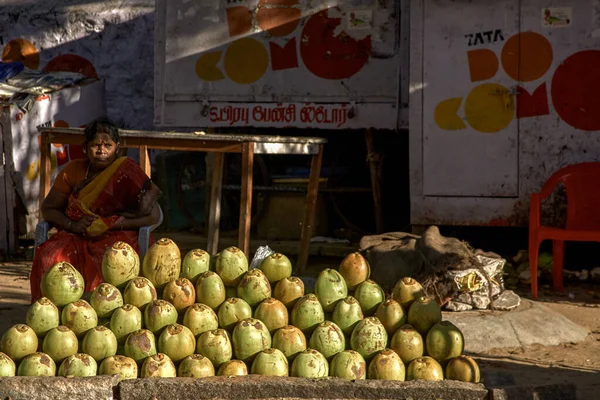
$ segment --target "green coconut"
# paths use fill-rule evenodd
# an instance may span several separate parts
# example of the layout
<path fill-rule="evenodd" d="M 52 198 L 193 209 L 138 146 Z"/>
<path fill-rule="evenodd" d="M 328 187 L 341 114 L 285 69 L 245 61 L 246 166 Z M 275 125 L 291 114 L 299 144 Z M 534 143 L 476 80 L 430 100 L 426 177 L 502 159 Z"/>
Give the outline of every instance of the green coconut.
<path fill-rule="evenodd" d="M 96 326 L 88 331 L 85 336 L 82 343 L 82 352 L 88 354 L 98 362 L 100 362 L 110 356 L 116 356 L 118 344 L 115 334 L 108 328 L 104 326 Z"/>
<path fill-rule="evenodd" d="M 275 376 L 284 377 L 288 376 L 289 370 L 288 361 L 284 354 L 279 350 L 275 348 L 269 348 L 258 353 L 252 363 L 251 369 L 251 373 L 266 376 Z"/>
<path fill-rule="evenodd" d="M 98 367 L 94 358 L 87 354 L 81 353 L 76 354 L 68 357 L 60 364 L 57 375 L 66 377 L 70 376 L 77 377 L 83 377 L 96 376 Z"/>
<path fill-rule="evenodd" d="M 100 364 L 98 371 L 98 375 L 119 375 L 119 380 L 121 381 L 129 379 L 136 379 L 138 376 L 138 368 L 136 362 L 132 359 L 128 357 L 120 355 L 114 355 L 106 358 Z"/>
<path fill-rule="evenodd" d="M 79 344 L 77 337 L 73 331 L 64 325 L 62 325 L 49 331 L 45 337 L 42 346 L 43 352 L 50 356 L 56 363 L 61 363 L 66 358 L 77 353 Z"/>
<path fill-rule="evenodd" d="M 196 295 L 194 286 L 190 280 L 186 278 L 180 278 L 166 284 L 163 291 L 162 298 L 167 301 L 169 301 L 176 309 L 180 313 L 184 312 L 188 307 L 195 303 Z"/>
<path fill-rule="evenodd" d="M 58 307 L 74 302 L 80 299 L 83 294 L 85 286 L 83 277 L 76 268 L 69 263 L 63 261 L 55 264 L 42 276 L 41 285 L 41 291 L 43 296 L 47 298 Z"/>
<path fill-rule="evenodd" d="M 119 290 L 115 286 L 108 283 L 102 283 L 95 288 L 90 297 L 90 305 L 93 307 L 97 314 L 98 318 L 110 318 L 115 310 L 123 306 L 123 297 Z"/>
<path fill-rule="evenodd" d="M 256 307 L 259 303 L 268 298 L 271 297 L 271 287 L 269 281 L 263 272 L 258 269 L 253 269 L 243 275 L 237 286 L 237 297 L 238 297 L 244 300 L 252 307 Z"/>
<path fill-rule="evenodd" d="M 38 347 L 38 339 L 33 329 L 27 325 L 23 324 L 16 324 L 4 332 L 0 341 L 0 350 L 17 363 L 27 356 L 36 352 Z"/>
<path fill-rule="evenodd" d="M 220 252 L 217 258 L 215 268 L 216 272 L 221 278 L 225 286 L 230 287 L 236 287 L 244 274 L 244 273 L 248 272 L 248 260 L 242 250 L 234 246 L 232 246 Z"/>
<path fill-rule="evenodd" d="M 166 355 L 162 353 L 158 353 L 145 359 L 140 370 L 140 374 L 141 378 L 175 378 L 177 375 L 177 371 L 175 366 L 172 360 Z"/>
<path fill-rule="evenodd" d="M 47 297 L 42 297 L 35 302 L 30 306 L 26 315 L 26 324 L 33 329 L 38 338 L 43 338 L 49 330 L 60 325 L 60 314 L 58 309 Z"/>
<path fill-rule="evenodd" d="M 195 303 L 186 310 L 183 319 L 183 325 L 189 328 L 197 339 L 202 333 L 214 330 L 218 328 L 218 318 L 216 313 L 207 305 L 199 303 Z"/>
<path fill-rule="evenodd" d="M 206 377 L 215 375 L 215 370 L 213 365 L 209 359 L 199 354 L 192 354 L 181 361 L 181 362 L 178 368 L 178 372 L 177 376 L 181 377 L 198 378 Z"/>
<path fill-rule="evenodd" d="M 271 337 L 265 324 L 260 320 L 252 318 L 247 318 L 240 321 L 234 328 L 232 336 L 232 346 L 234 354 L 237 358 L 245 362 L 250 363 L 252 362 L 258 353 L 271 347 Z"/>
<path fill-rule="evenodd" d="M 168 326 L 161 334 L 157 344 L 158 352 L 166 354 L 173 362 L 177 363 L 194 353 L 196 346 L 196 341 L 192 332 L 185 326 L 176 323 Z"/>
<path fill-rule="evenodd" d="M 178 316 L 177 311 L 173 305 L 167 301 L 163 300 L 155 300 L 146 306 L 144 313 L 144 323 L 146 328 L 156 335 L 160 334 L 165 327 L 177 322 Z"/>
<path fill-rule="evenodd" d="M 341 329 L 334 323 L 330 321 L 324 321 L 323 323 L 319 324 L 312 334 L 309 341 L 309 347 L 318 351 L 325 356 L 328 361 L 331 361 L 335 355 L 345 350 L 346 344 L 344 335 Z"/>
<path fill-rule="evenodd" d="M 305 291 L 304 283 L 300 278 L 292 276 L 282 279 L 277 282 L 273 291 L 273 296 L 280 301 L 290 310 L 291 310 L 299 299 L 305 295 L 304 291 Z"/>
<path fill-rule="evenodd" d="M 127 304 L 115 310 L 115 311 L 111 317 L 110 324 L 110 330 L 114 333 L 118 343 L 123 344 L 127 338 L 128 335 L 141 329 L 143 324 L 143 317 L 141 312 L 137 307 Z"/>
<path fill-rule="evenodd" d="M 17 375 L 20 376 L 52 377 L 56 375 L 56 364 L 50 356 L 42 352 L 36 352 L 26 356 L 20 363 L 18 367 Z"/>
<path fill-rule="evenodd" d="M 406 380 L 417 380 L 440 381 L 444 379 L 443 374 L 443 370 L 440 364 L 434 359 L 424 355 L 423 357 L 417 358 L 411 361 L 408 365 L 406 373 Z"/>
<path fill-rule="evenodd" d="M 279 329 L 288 325 L 289 316 L 287 308 L 277 299 L 270 297 L 260 303 L 256 308 L 254 312 L 254 317 L 262 321 L 267 327 L 271 335 Z"/>
<path fill-rule="evenodd" d="M 130 304 L 143 311 L 148 304 L 157 299 L 157 293 L 153 284 L 146 277 L 136 277 L 128 283 L 123 293 L 124 304 Z"/>
<path fill-rule="evenodd" d="M 217 310 L 226 299 L 226 290 L 223 282 L 220 276 L 214 272 L 210 271 L 206 271 L 198 277 L 196 285 L 196 302 L 204 304 L 210 307 L 214 310 Z"/>
<path fill-rule="evenodd" d="M 352 349 L 360 353 L 366 361 L 371 360 L 378 352 L 383 350 L 386 348 L 388 340 L 388 336 L 384 326 L 381 323 L 376 317 L 367 317 L 359 322 L 351 334 L 350 344 Z"/>
<path fill-rule="evenodd" d="M 202 355 L 211 361 L 215 368 L 219 368 L 224 363 L 232 359 L 233 351 L 230 338 L 228 332 L 223 329 L 216 329 L 202 333 L 198 338 L 196 345 L 196 353 L 197 353 Z"/>
<path fill-rule="evenodd" d="M 334 323 L 339 326 L 343 333 L 347 336 L 351 335 L 352 332 L 356 326 L 364 317 L 361 306 L 355 298 L 351 296 L 347 296 L 346 298 L 336 304 L 331 318 Z"/>
<path fill-rule="evenodd" d="M 312 294 L 307 294 L 298 300 L 298 301 L 293 308 L 290 315 L 291 324 L 297 327 L 306 335 L 310 335 L 319 324 L 325 321 L 325 316 L 323 308 L 316 295 Z"/>
<path fill-rule="evenodd" d="M 103 280 L 115 286 L 121 290 L 125 288 L 129 281 L 138 276 L 140 272 L 140 261 L 137 252 L 127 243 L 121 241 L 117 241 L 109 248 L 105 251 L 101 266 Z"/>
<path fill-rule="evenodd" d="M 295 357 L 291 365 L 290 376 L 295 377 L 314 378 L 326 378 L 329 374 L 329 365 L 327 360 L 323 354 L 314 349 L 306 349 Z"/>
<path fill-rule="evenodd" d="M 16 366 L 14 362 L 9 356 L 4 353 L 0 352 L 0 377 L 10 377 L 15 376 L 16 372 Z"/>
<path fill-rule="evenodd" d="M 371 272 L 369 263 L 360 252 L 354 252 L 345 257 L 338 268 L 339 272 L 346 282 L 348 290 L 355 290 L 357 286 L 369 278 Z"/>
<path fill-rule="evenodd" d="M 430 328 L 442 320 L 442 315 L 440 306 L 432 297 L 422 296 L 414 302 L 409 308 L 407 322 L 411 325 L 425 338 Z"/>
<path fill-rule="evenodd" d="M 155 336 L 149 329 L 141 329 L 128 335 L 125 342 L 123 350 L 124 355 L 141 364 L 147 357 L 157 354 Z"/>
<path fill-rule="evenodd" d="M 385 294 L 380 285 L 371 280 L 366 280 L 358 285 L 354 293 L 354 296 L 358 301 L 365 316 L 373 316 L 380 304 L 384 302 L 385 298 Z"/>
<path fill-rule="evenodd" d="M 399 328 L 406 323 L 406 315 L 403 308 L 398 302 L 392 299 L 387 299 L 386 301 L 380 304 L 376 311 L 375 315 L 385 327 L 388 335 L 393 335 L 397 330 Z"/>
<path fill-rule="evenodd" d="M 337 302 L 347 297 L 348 293 L 346 282 L 340 273 L 334 269 L 326 268 L 319 273 L 315 285 L 315 293 L 325 312 L 332 312 L 334 309 Z"/>
<path fill-rule="evenodd" d="M 330 364 L 330 369 L 329 373 L 331 377 L 336 377 L 348 380 L 362 380 L 366 379 L 367 366 L 363 357 L 357 352 L 353 350 L 345 350 L 345 351 L 338 353 L 332 360 Z"/>
<path fill-rule="evenodd" d="M 419 298 L 425 295 L 423 288 L 419 282 L 410 277 L 405 277 L 397 282 L 392 292 L 392 298 L 396 301 L 402 306 L 405 311 L 408 311 L 413 302 Z"/>
<path fill-rule="evenodd" d="M 289 361 L 292 361 L 298 354 L 307 349 L 307 342 L 304 333 L 296 327 L 292 325 L 288 325 L 276 331 L 272 338 L 272 347 L 281 350 L 283 354 L 287 357 Z"/>
<path fill-rule="evenodd" d="M 385 349 L 378 353 L 370 362 L 368 368 L 368 379 L 393 380 L 404 381 L 406 376 L 405 366 L 398 354 L 394 351 L 390 349 Z"/>
<path fill-rule="evenodd" d="M 457 380 L 465 382 L 479 383 L 480 379 L 480 370 L 476 361 L 471 357 L 464 355 L 460 355 L 455 358 L 450 359 L 445 368 L 445 378 L 451 380 Z"/>
<path fill-rule="evenodd" d="M 248 371 L 246 363 L 240 360 L 233 359 L 222 364 L 219 368 L 217 372 L 217 376 L 243 376 L 248 375 Z"/>
<path fill-rule="evenodd" d="M 178 246 L 170 238 L 159 238 L 148 250 L 144 258 L 142 268 L 142 275 L 151 281 L 154 287 L 160 290 L 168 283 L 179 278 L 181 271 L 181 255 Z"/>
<path fill-rule="evenodd" d="M 396 352 L 401 358 L 404 364 L 408 365 L 411 361 L 424 355 L 424 342 L 420 333 L 410 325 L 407 324 L 400 327 L 394 334 L 390 342 L 390 348 Z"/>
<path fill-rule="evenodd" d="M 426 335 L 425 346 L 428 355 L 440 363 L 444 364 L 448 360 L 460 356 L 464 349 L 464 337 L 460 329 L 451 322 L 449 321 L 441 321 L 432 326 Z"/>
<path fill-rule="evenodd" d="M 289 259 L 284 255 L 280 253 L 272 253 L 263 260 L 260 265 L 259 268 L 266 276 L 271 284 L 275 284 L 279 281 L 286 278 L 290 277 L 292 273 L 292 265 Z"/>
<path fill-rule="evenodd" d="M 89 303 L 81 299 L 75 302 L 70 303 L 63 308 L 61 315 L 62 324 L 70 328 L 78 337 L 82 337 L 91 329 L 98 325 L 98 320 L 97 313 Z"/>
<path fill-rule="evenodd" d="M 227 298 L 219 309 L 217 314 L 220 327 L 230 332 L 232 332 L 238 322 L 244 319 L 252 317 L 252 310 L 249 304 L 241 298 Z"/>
<path fill-rule="evenodd" d="M 209 271 L 210 267 L 210 254 L 204 250 L 200 249 L 193 249 L 188 252 L 185 256 L 182 261 L 181 272 L 182 277 L 189 279 L 195 286 L 199 276 L 203 273 Z"/>

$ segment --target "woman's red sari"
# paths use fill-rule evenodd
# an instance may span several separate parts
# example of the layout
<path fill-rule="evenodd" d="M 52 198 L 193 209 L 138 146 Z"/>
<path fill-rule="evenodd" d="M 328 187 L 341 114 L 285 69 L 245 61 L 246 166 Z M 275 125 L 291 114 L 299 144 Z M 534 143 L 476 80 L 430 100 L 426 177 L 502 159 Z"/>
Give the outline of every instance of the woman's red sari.
<path fill-rule="evenodd" d="M 128 242 L 139 254 L 138 231 L 111 230 L 124 218 L 118 214 L 136 209 L 140 196 L 149 186 L 150 179 L 135 162 L 126 157 L 120 157 L 81 189 L 73 192 L 69 195 L 66 215 L 73 220 L 77 221 L 85 215 L 93 215 L 97 218 L 88 228 L 85 237 L 60 230 L 36 249 L 30 279 L 32 303 L 42 297 L 40 285 L 43 274 L 59 261 L 67 261 L 81 272 L 85 281 L 85 291 L 92 291 L 102 282 L 101 265 L 105 250 L 118 241 Z"/>

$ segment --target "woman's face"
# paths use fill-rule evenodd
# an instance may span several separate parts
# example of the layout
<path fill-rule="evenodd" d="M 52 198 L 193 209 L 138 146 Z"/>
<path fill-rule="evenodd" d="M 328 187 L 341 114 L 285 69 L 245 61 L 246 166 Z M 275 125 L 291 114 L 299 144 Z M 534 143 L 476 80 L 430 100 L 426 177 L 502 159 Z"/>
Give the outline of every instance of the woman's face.
<path fill-rule="evenodd" d="M 113 162 L 116 157 L 116 153 L 119 145 L 113 141 L 109 134 L 99 132 L 94 139 L 87 144 L 86 153 L 93 167 L 99 169 L 103 169 L 109 166 Z"/>

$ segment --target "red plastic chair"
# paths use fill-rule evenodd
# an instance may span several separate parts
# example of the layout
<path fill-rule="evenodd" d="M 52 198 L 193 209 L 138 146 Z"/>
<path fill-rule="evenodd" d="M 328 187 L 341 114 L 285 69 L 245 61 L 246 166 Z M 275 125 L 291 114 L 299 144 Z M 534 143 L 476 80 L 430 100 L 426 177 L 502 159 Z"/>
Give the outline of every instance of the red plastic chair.
<path fill-rule="evenodd" d="M 531 276 L 531 293 L 533 299 L 537 299 L 538 295 L 538 255 L 540 243 L 545 240 L 553 240 L 553 286 L 555 290 L 562 291 L 563 287 L 562 271 L 563 269 L 565 241 L 595 241 L 600 242 L 600 162 L 588 162 L 571 165 L 563 168 L 554 173 L 546 182 L 540 192 L 531 194 L 530 201 L 529 244 L 529 260 Z M 567 215 L 565 228 L 542 226 L 540 220 L 541 200 L 551 195 L 554 189 L 559 183 L 563 184 L 566 192 L 567 200 Z"/>

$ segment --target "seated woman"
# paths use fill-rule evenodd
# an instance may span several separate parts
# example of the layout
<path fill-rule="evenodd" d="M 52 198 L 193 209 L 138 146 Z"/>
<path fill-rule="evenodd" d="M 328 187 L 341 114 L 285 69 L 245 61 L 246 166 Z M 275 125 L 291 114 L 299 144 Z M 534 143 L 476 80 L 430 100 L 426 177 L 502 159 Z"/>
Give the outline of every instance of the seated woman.
<path fill-rule="evenodd" d="M 119 240 L 128 243 L 139 253 L 140 249 L 137 238 L 139 228 L 157 223 L 160 215 L 157 200 L 161 192 L 158 188 L 136 163 L 127 157 L 117 157 L 120 139 L 117 127 L 103 117 L 91 123 L 85 130 L 83 149 L 88 158 L 74 160 L 67 164 L 59 173 L 41 207 L 41 217 L 59 230 L 36 249 L 30 279 L 32 303 L 42 297 L 40 285 L 43 274 L 57 262 L 67 261 L 81 272 L 85 281 L 85 291 L 89 292 L 102 282 L 101 265 L 105 250 Z"/>

